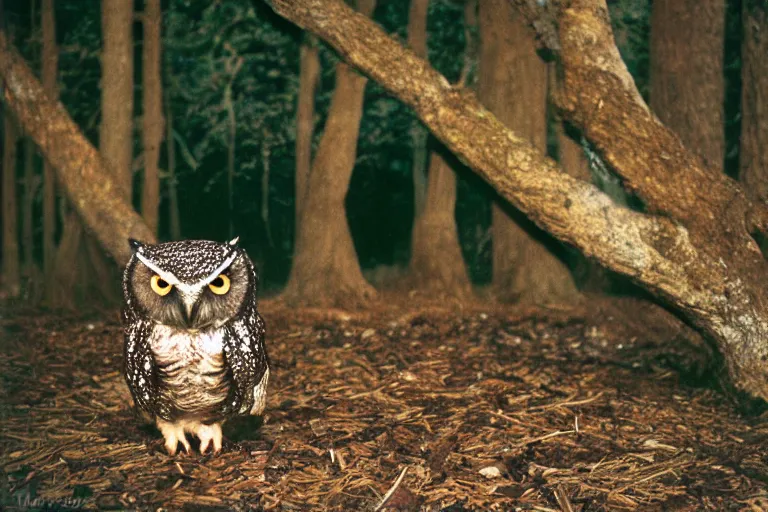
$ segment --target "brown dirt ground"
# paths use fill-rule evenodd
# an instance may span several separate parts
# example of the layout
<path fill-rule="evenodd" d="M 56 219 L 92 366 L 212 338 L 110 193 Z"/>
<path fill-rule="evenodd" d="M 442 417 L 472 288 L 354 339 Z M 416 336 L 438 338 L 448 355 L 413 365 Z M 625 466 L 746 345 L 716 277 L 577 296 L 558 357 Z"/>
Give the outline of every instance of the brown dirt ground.
<path fill-rule="evenodd" d="M 85 509 L 194 510 L 537 510 L 541 511 L 654 510 L 768 510 L 768 416 L 741 416 L 724 396 L 709 386 L 692 387 L 672 365 L 680 357 L 630 333 L 621 319 L 582 311 L 519 309 L 494 310 L 483 305 L 461 309 L 444 305 L 388 306 L 357 314 L 334 310 L 297 310 L 269 300 L 261 306 L 268 325 L 273 371 L 266 417 L 228 423 L 224 451 L 217 456 L 165 455 L 159 434 L 136 418 L 120 374 L 121 330 L 116 313 L 91 319 L 18 311 L 0 317 L 0 510 L 29 501 L 52 510 L 76 498 Z M 681 332 L 644 333 L 680 349 Z"/>

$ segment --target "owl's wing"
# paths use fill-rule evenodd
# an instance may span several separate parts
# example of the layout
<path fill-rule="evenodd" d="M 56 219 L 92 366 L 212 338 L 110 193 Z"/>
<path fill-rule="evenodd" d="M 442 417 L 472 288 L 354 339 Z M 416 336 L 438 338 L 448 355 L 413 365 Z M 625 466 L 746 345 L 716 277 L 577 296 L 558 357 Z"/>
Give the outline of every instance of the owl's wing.
<path fill-rule="evenodd" d="M 143 410 L 154 416 L 159 416 L 165 419 L 170 419 L 170 413 L 159 398 L 158 369 L 151 350 L 149 342 L 154 325 L 151 321 L 138 318 L 134 313 L 123 311 L 123 318 L 125 329 L 124 363 L 126 381 L 136 404 Z"/>
<path fill-rule="evenodd" d="M 265 333 L 265 325 L 263 320 L 256 310 L 255 306 L 249 306 L 246 311 L 226 326 L 226 334 L 223 341 L 223 347 L 225 358 L 225 363 L 230 371 L 233 382 L 224 411 L 225 415 L 240 415 L 247 414 L 253 410 L 253 414 L 259 414 L 264 406 L 254 408 L 254 403 L 264 399 L 263 394 L 266 386 L 269 369 L 269 360 L 267 355 L 264 341 Z"/>

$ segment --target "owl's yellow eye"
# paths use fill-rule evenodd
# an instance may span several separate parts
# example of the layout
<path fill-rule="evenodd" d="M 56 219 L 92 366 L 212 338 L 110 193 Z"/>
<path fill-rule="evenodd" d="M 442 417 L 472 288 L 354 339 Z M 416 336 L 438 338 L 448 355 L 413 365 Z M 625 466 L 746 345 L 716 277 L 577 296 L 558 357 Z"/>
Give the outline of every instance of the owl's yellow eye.
<path fill-rule="evenodd" d="M 214 293 L 218 295 L 223 295 L 227 293 L 230 288 L 230 280 L 225 274 L 221 274 L 215 278 L 209 285 L 210 290 Z"/>
<path fill-rule="evenodd" d="M 163 279 L 158 275 L 153 275 L 150 281 L 151 289 L 160 296 L 164 296 L 168 294 L 172 289 L 172 285 Z"/>

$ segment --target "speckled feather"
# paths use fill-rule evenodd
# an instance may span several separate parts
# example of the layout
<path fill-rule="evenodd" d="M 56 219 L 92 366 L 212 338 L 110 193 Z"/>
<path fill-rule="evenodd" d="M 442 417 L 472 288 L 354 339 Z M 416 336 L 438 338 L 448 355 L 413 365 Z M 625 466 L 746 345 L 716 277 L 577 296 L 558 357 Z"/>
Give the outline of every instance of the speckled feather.
<path fill-rule="evenodd" d="M 235 246 L 204 240 L 188 240 L 171 242 L 155 245 L 145 245 L 138 251 L 162 269 L 172 274 L 180 281 L 186 283 L 194 283 L 208 276 L 236 251 L 241 250 Z"/>
<path fill-rule="evenodd" d="M 159 328 L 167 329 L 144 315 L 128 287 L 133 266 L 139 264 L 135 255 L 126 268 L 123 284 L 126 303 L 123 313 L 125 332 L 125 377 L 137 405 L 152 415 L 168 421 L 176 421 L 182 413 L 205 414 L 207 421 L 219 421 L 230 416 L 261 413 L 269 373 L 269 361 L 264 343 L 265 325 L 257 310 L 256 291 L 258 278 L 252 263 L 243 250 L 231 245 L 205 241 L 183 241 L 150 246 L 140 246 L 139 251 L 161 269 L 170 272 L 182 282 L 193 283 L 205 278 L 237 251 L 246 264 L 250 278 L 249 289 L 236 315 L 206 334 L 220 339 L 226 371 L 223 375 L 225 393 L 215 411 L 206 410 L 190 411 L 186 403 L 183 412 L 177 403 L 172 403 L 174 393 L 165 392 L 169 382 L 167 376 L 159 366 L 152 346 L 153 334 Z M 185 333 L 187 339 L 195 334 Z"/>
<path fill-rule="evenodd" d="M 254 404 L 254 389 L 268 370 L 269 362 L 263 341 L 265 326 L 263 320 L 256 310 L 253 304 L 253 310 L 236 318 L 225 327 L 226 331 L 224 338 L 224 352 L 226 361 L 235 383 L 236 392 L 231 393 L 225 408 L 226 414 L 248 414 Z M 245 308 L 251 308 L 250 304 Z"/>

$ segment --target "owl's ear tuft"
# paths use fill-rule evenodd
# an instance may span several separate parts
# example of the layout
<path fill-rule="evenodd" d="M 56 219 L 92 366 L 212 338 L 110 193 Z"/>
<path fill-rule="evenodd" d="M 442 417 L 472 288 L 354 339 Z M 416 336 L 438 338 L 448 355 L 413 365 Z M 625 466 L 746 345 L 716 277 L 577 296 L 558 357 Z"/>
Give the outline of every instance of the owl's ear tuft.
<path fill-rule="evenodd" d="M 137 240 L 130 238 L 129 237 L 128 241 L 133 253 L 134 253 L 140 250 L 144 245 L 143 243 Z"/>
<path fill-rule="evenodd" d="M 239 237 L 240 236 L 236 237 L 227 243 L 231 246 L 236 246 L 239 240 Z"/>

